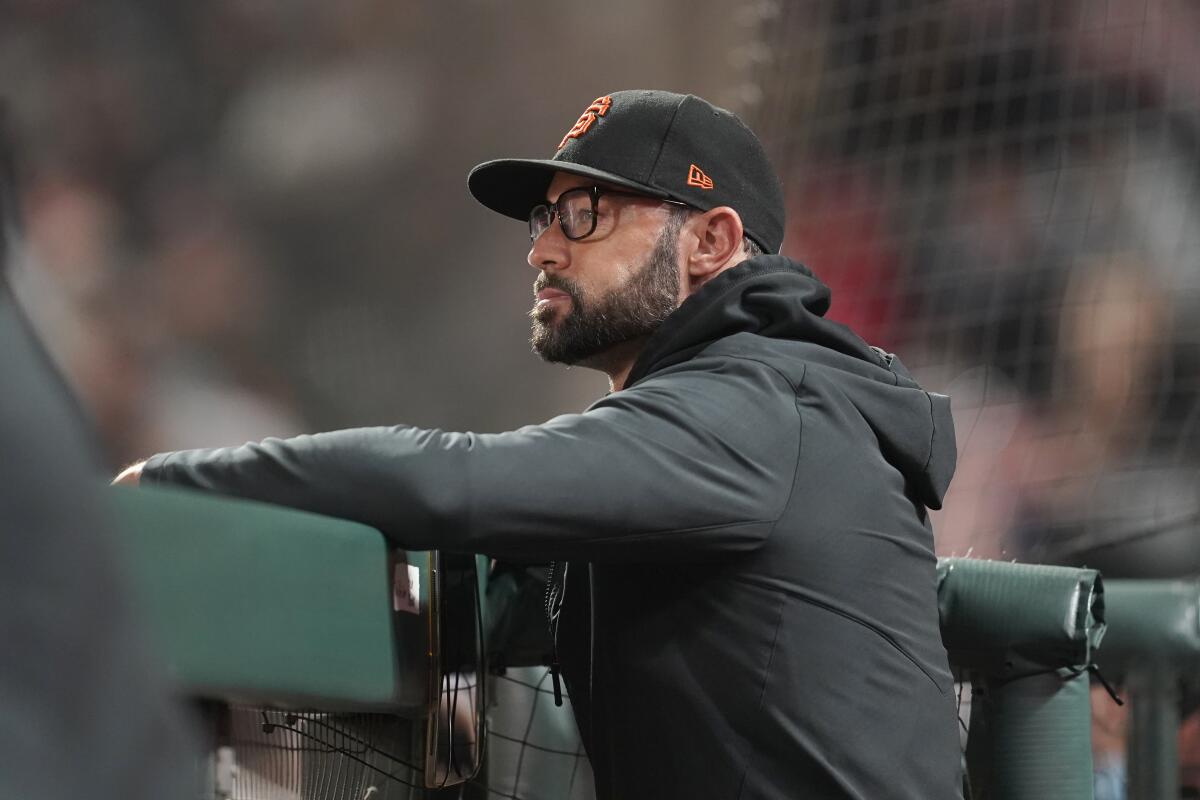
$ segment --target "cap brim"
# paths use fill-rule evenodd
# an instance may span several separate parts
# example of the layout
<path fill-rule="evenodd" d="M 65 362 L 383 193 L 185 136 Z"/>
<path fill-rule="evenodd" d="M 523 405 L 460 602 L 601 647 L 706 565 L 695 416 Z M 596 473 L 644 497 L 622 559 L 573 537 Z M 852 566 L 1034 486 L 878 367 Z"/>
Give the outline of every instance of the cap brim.
<path fill-rule="evenodd" d="M 499 159 L 478 164 L 468 175 L 468 187 L 472 195 L 482 204 L 492 210 L 517 220 L 527 220 L 532 207 L 547 202 L 547 190 L 556 172 L 563 172 L 590 178 L 658 197 L 668 197 L 663 191 L 592 167 L 547 159 Z"/>

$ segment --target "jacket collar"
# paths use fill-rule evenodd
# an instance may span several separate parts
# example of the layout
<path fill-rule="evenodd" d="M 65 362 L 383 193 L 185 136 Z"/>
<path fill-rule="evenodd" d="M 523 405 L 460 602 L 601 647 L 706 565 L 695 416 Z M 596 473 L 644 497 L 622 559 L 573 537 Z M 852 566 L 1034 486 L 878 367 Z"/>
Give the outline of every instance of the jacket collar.
<path fill-rule="evenodd" d="M 809 341 L 876 363 L 879 359 L 863 341 L 843 326 L 823 318 L 830 305 L 830 290 L 804 265 L 782 256 L 766 255 L 752 258 L 716 276 L 681 304 L 648 339 L 625 383 L 627 387 L 655 372 L 686 360 L 714 341 L 739 333 L 750 333 L 770 338 Z"/>

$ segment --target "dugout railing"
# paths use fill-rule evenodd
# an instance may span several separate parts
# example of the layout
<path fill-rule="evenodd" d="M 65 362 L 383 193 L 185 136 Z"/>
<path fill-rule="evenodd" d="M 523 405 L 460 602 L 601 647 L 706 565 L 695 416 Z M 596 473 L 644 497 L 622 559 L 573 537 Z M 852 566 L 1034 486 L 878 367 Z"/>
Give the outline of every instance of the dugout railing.
<path fill-rule="evenodd" d="M 286 509 L 174 490 L 116 490 L 131 580 L 154 639 L 183 691 L 200 702 L 212 755 L 202 771 L 201 796 L 219 798 L 363 798 L 395 800 L 439 795 L 428 787 L 451 785 L 471 776 L 484 744 L 482 691 L 485 563 L 476 558 L 451 562 L 435 553 L 397 552 L 372 528 Z M 957 676 L 972 687 L 965 756 L 970 798 L 1008 800 L 1043 797 L 1070 800 L 1092 798 L 1088 670 L 1105 627 L 1105 601 L 1100 577 L 1094 570 L 950 559 L 939 562 L 939 600 L 943 633 Z"/>
<path fill-rule="evenodd" d="M 939 562 L 939 607 L 943 636 L 959 685 L 970 686 L 969 733 L 966 744 L 966 796 L 972 800 L 1029 800 L 1039 798 L 1062 800 L 1090 800 L 1093 796 L 1093 766 L 1090 742 L 1091 714 L 1088 673 L 1106 627 L 1103 583 L 1095 570 L 964 559 L 944 559 Z"/>
<path fill-rule="evenodd" d="M 1195 580 L 1125 580 L 1110 580 L 1106 585 L 1109 601 L 1109 632 L 1098 657 L 1101 670 L 1127 690 L 1130 707 L 1126 742 L 1127 800 L 1173 800 L 1180 797 L 1180 777 L 1177 741 L 1182 710 L 1194 710 L 1200 703 L 1200 583 Z"/>
<path fill-rule="evenodd" d="M 376 530 L 359 524 L 266 505 L 170 489 L 114 489 L 129 577 L 152 637 L 181 691 L 197 702 L 210 759 L 201 769 L 199 796 L 207 798 L 401 800 L 437 794 L 425 790 L 457 785 L 475 774 L 482 752 L 483 591 L 486 572 L 482 560 L 394 550 Z"/>

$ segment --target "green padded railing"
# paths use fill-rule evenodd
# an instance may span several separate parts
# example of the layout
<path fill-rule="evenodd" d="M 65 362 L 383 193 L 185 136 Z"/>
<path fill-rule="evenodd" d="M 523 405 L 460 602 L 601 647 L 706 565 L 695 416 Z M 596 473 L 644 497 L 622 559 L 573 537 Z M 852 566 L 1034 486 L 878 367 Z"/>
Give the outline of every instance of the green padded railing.
<path fill-rule="evenodd" d="M 198 697 L 299 707 L 318 701 L 323 710 L 378 710 L 423 719 L 431 707 L 429 603 L 429 553 L 407 553 L 419 578 L 420 614 L 396 612 L 392 597 L 397 560 L 380 533 L 362 525 L 251 502 L 220 498 L 182 490 L 146 488 L 114 490 L 133 587 L 153 636 L 182 688 Z"/>
<path fill-rule="evenodd" d="M 481 600 L 486 590 L 486 559 L 396 550 L 371 527 L 278 507 L 184 490 L 148 487 L 113 491 L 130 582 L 149 629 L 182 691 L 203 702 L 213 761 L 201 770 L 211 781 L 209 796 L 230 796 L 238 779 L 256 786 L 272 780 L 289 796 L 350 780 L 365 787 L 382 781 L 407 797 L 408 788 L 454 786 L 475 774 L 481 758 L 484 697 Z M 379 800 L 396 797 L 386 788 Z"/>
<path fill-rule="evenodd" d="M 1115 580 L 1108 582 L 1110 631 L 1097 659 L 1105 674 L 1124 685 L 1129 692 L 1130 722 L 1127 744 L 1128 800 L 1173 800 L 1179 797 L 1179 765 L 1177 742 L 1181 705 L 1194 706 L 1200 689 L 1200 582 L 1179 580 Z"/>
<path fill-rule="evenodd" d="M 1105 629 L 1105 606 L 1100 576 L 1093 570 L 962 559 L 944 559 L 939 562 L 939 607 L 943 639 L 958 677 L 972 682 L 972 704 L 966 758 L 971 800 L 1028 800 L 1033 797 L 1060 800 L 1090 800 L 1093 796 L 1093 768 L 1090 741 L 1091 719 L 1087 670 Z"/>

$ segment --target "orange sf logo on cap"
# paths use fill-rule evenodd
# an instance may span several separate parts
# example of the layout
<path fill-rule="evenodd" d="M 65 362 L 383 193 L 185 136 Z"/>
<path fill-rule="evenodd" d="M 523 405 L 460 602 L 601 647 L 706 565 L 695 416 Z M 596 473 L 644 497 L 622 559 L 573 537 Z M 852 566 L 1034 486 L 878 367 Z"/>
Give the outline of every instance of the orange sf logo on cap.
<path fill-rule="evenodd" d="M 571 128 L 563 137 L 558 145 L 558 149 L 563 148 L 570 138 L 577 138 L 588 131 L 598 116 L 604 116 L 611 107 L 611 96 L 602 96 L 593 101 L 581 115 Z"/>

